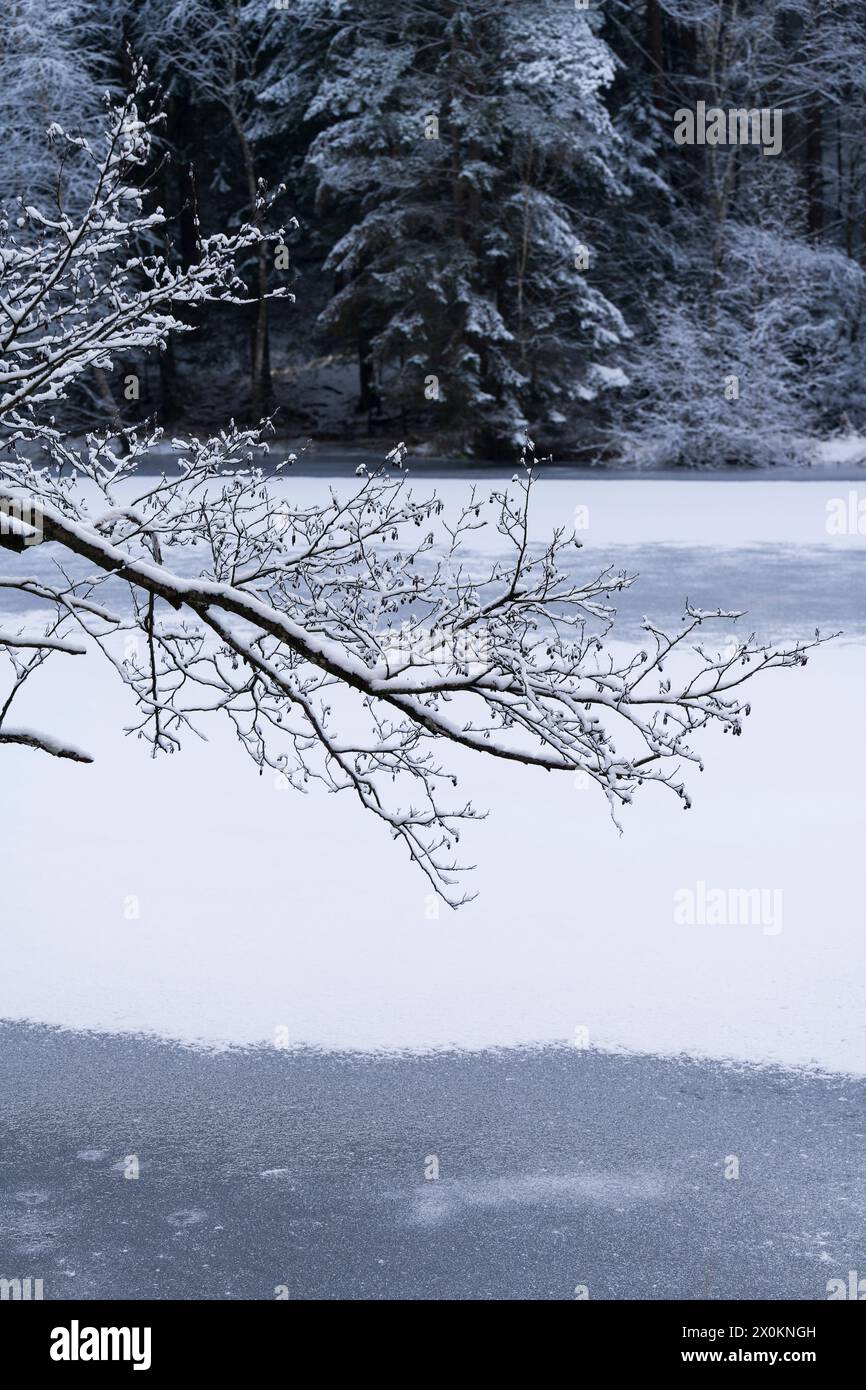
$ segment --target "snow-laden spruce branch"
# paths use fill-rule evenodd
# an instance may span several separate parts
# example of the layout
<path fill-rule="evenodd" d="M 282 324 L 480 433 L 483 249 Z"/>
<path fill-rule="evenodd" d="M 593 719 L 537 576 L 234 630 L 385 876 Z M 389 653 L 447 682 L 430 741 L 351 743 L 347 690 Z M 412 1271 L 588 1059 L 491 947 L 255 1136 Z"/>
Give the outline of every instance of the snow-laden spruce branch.
<path fill-rule="evenodd" d="M 450 746 L 562 774 L 584 773 L 603 793 L 614 817 L 642 785 L 658 783 L 689 805 L 682 765 L 699 762 L 692 738 L 710 724 L 738 734 L 748 710 L 742 687 L 760 671 L 802 664 L 820 638 L 775 648 L 748 636 L 719 651 L 701 632 L 712 618 L 735 622 L 741 614 L 686 608 L 681 627 L 670 635 L 647 621 L 644 649 L 626 652 L 611 642 L 615 596 L 634 581 L 622 571 L 575 577 L 577 538 L 561 528 L 543 545 L 531 543 L 529 522 L 535 456 L 529 442 L 511 485 L 467 491 L 465 503 L 450 515 L 436 495 L 415 495 L 402 470 L 406 450 L 398 445 L 386 466 L 309 506 L 292 505 L 280 477 L 284 464 L 266 472 L 266 430 L 229 427 L 208 440 L 175 440 L 178 474 L 143 477 L 140 466 L 162 436 L 157 429 L 69 438 L 44 412 L 44 402 L 62 399 L 77 376 L 133 347 L 161 346 L 177 327 L 172 307 L 206 298 L 243 299 L 232 258 L 263 234 L 256 228 L 201 242 L 201 261 L 183 273 L 136 251 L 161 215 L 147 212 L 133 183 L 148 168 L 150 128 L 133 99 L 110 114 L 106 150 L 93 153 L 94 191 L 88 212 L 77 224 L 24 210 L 22 235 L 5 230 L 0 267 L 4 449 L 0 461 L 0 544 L 19 567 L 0 577 L 0 586 L 51 612 L 50 622 L 0 633 L 13 678 L 0 706 L 0 740 L 87 762 L 88 755 L 57 737 L 10 724 L 31 673 L 70 654 L 100 653 L 130 692 L 137 712 L 129 729 L 159 752 L 174 752 L 222 715 L 258 768 L 297 790 L 351 791 L 403 843 L 438 893 L 455 906 L 464 900 L 457 847 L 463 823 L 480 814 L 460 794 L 446 759 Z M 495 558 L 478 560 L 477 533 L 484 527 L 496 531 Z"/>

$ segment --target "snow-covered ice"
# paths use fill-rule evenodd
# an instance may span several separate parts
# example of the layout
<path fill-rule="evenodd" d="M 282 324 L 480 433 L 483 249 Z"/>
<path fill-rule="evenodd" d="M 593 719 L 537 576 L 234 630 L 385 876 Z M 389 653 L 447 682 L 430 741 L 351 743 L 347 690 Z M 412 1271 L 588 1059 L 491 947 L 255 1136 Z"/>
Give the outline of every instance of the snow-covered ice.
<path fill-rule="evenodd" d="M 90 1029 L 144 1031 L 211 1044 L 302 1044 L 363 1049 L 498 1045 L 572 1039 L 596 1046 L 774 1061 L 866 1074 L 866 948 L 859 798 L 866 770 L 862 717 L 866 643 L 848 640 L 819 649 L 804 670 L 772 673 L 755 685 L 751 718 L 741 739 L 710 738 L 705 774 L 691 773 L 692 811 L 654 788 L 626 814 L 626 835 L 618 837 L 600 797 L 564 778 L 448 753 L 465 789 L 491 816 L 466 836 L 480 898 L 457 913 L 431 906 L 426 883 L 401 852 L 348 798 L 285 791 L 246 760 L 225 729 L 213 724 L 208 746 L 190 739 L 181 755 L 152 762 L 145 745 L 122 737 L 129 714 L 125 693 L 92 660 L 64 662 L 62 701 L 55 701 L 48 678 L 35 680 L 26 718 L 95 753 L 91 768 L 56 762 L 24 748 L 5 749 L 0 798 L 4 884 L 0 1015 Z M 587 548 L 653 544 L 704 546 L 708 564 L 725 548 L 843 545 L 845 576 L 859 574 L 863 537 L 827 538 L 822 517 L 832 483 L 548 481 L 538 493 L 537 534 L 588 504 Z M 698 886 L 783 891 L 783 930 L 771 935 L 757 925 L 677 925 L 674 894 Z M 314 498 L 320 479 L 291 481 L 292 496 Z M 437 482 L 446 498 L 465 492 L 465 482 Z M 653 612 L 653 585 L 641 586 L 643 611 Z M 697 593 L 689 598 L 727 603 L 727 593 Z M 751 604 L 760 627 L 763 595 Z"/>

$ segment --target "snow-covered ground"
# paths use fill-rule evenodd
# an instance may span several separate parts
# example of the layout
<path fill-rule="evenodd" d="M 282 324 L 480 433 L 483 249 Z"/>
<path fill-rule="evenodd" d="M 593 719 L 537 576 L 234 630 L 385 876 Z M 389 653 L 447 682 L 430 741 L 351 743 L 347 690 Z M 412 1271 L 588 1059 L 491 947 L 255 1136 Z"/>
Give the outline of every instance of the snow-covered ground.
<path fill-rule="evenodd" d="M 815 463 L 826 466 L 851 465 L 863 465 L 866 461 L 866 438 L 856 432 L 821 441 L 813 446 L 813 459 Z"/>
<path fill-rule="evenodd" d="M 182 755 L 152 763 L 144 745 L 124 739 L 125 695 L 99 666 L 80 659 L 64 661 L 61 700 L 47 681 L 35 686 L 27 717 L 98 754 L 92 768 L 61 764 L 24 749 L 4 750 L 0 802 L 4 894 L 0 1015 L 102 1030 L 141 1030 L 206 1043 L 297 1043 L 363 1049 L 491 1045 L 576 1039 L 597 1046 L 777 1061 L 866 1074 L 866 960 L 860 798 L 866 772 L 862 693 L 866 679 L 862 578 L 866 537 L 826 531 L 827 503 L 844 494 L 830 482 L 548 480 L 539 489 L 536 530 L 572 523 L 575 506 L 588 506 L 586 565 L 620 545 L 616 562 L 630 569 L 641 548 L 659 542 L 682 551 L 689 598 L 740 603 L 745 588 L 755 624 L 774 637 L 780 585 L 792 584 L 806 631 L 838 612 L 849 637 L 818 651 L 804 671 L 773 672 L 755 686 L 752 717 L 741 740 L 714 737 L 706 747 L 707 772 L 691 775 L 695 808 L 685 814 L 674 798 L 652 791 L 627 814 L 625 836 L 618 836 L 599 797 L 565 779 L 456 754 L 450 759 L 467 792 L 491 814 L 468 835 L 479 899 L 458 913 L 431 907 L 425 882 L 381 830 L 345 797 L 298 796 L 257 775 L 222 727 L 213 725 L 210 745 L 189 741 Z M 674 895 L 702 884 L 727 891 L 764 889 L 777 908 L 771 925 L 679 925 Z M 666 578 L 660 569 L 640 589 L 640 611 L 657 614 Z M 737 592 L 704 592 L 706 574 L 737 581 Z M 292 481 L 292 496 L 316 496 L 321 479 Z M 448 499 L 464 495 L 467 484 L 450 479 L 435 486 Z"/>

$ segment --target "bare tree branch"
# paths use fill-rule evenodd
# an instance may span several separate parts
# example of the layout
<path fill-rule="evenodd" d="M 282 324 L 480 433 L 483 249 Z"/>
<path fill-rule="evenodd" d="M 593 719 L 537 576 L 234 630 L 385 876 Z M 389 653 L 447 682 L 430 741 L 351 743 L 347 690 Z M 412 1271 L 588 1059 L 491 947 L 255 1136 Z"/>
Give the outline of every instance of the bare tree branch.
<path fill-rule="evenodd" d="M 776 648 L 749 635 L 715 651 L 706 626 L 722 619 L 728 630 L 743 614 L 685 606 L 682 624 L 669 634 L 647 619 L 645 648 L 629 652 L 612 642 L 616 596 L 635 581 L 622 571 L 576 574 L 577 537 L 561 528 L 542 546 L 531 541 L 530 505 L 536 462 L 530 441 L 510 486 L 468 489 L 465 504 L 449 516 L 437 495 L 416 496 L 402 472 L 374 471 L 309 507 L 292 506 L 280 478 L 283 464 L 265 472 L 266 432 L 229 427 L 209 440 L 174 440 L 178 474 L 147 478 L 140 469 L 162 437 L 155 429 L 70 439 L 41 411 L 92 365 L 109 368 L 112 353 L 162 344 L 178 328 L 171 305 L 208 298 L 239 299 L 233 257 L 263 236 L 256 226 L 202 243 L 201 263 L 181 273 L 130 251 L 162 215 L 146 211 L 130 180 L 147 162 L 152 119 L 138 117 L 138 92 L 109 116 L 106 152 L 93 155 L 95 192 L 79 222 L 26 209 L 23 234 L 5 228 L 0 239 L 0 387 L 6 448 L 0 462 L 0 546 L 30 567 L 0 583 L 52 609 L 44 630 L 0 636 L 14 679 L 0 715 L 0 740 L 87 762 L 89 756 L 43 734 L 7 727 L 8 710 L 33 672 L 58 653 L 100 652 L 131 694 L 137 715 L 128 732 L 171 754 L 216 715 L 227 719 L 252 762 L 297 790 L 349 791 L 402 843 L 438 893 L 454 906 L 464 902 L 458 846 L 464 823 L 480 816 L 440 758 L 450 746 L 552 772 L 584 774 L 599 787 L 614 818 L 641 787 L 658 783 L 689 805 L 682 766 L 701 765 L 693 737 L 712 725 L 737 736 L 750 709 L 741 688 L 759 672 L 802 665 L 822 636 Z M 495 558 L 478 559 L 478 532 L 495 533 Z M 406 448 L 398 444 L 389 460 L 402 466 Z"/>

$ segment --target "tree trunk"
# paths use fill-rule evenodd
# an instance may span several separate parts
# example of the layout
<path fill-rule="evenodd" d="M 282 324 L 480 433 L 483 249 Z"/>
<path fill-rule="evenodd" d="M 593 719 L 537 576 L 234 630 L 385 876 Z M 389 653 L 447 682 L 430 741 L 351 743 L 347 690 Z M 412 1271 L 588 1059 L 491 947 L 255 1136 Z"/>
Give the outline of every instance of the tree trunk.
<path fill-rule="evenodd" d="M 374 384 L 373 365 L 370 350 L 370 341 L 367 332 L 359 325 L 357 332 L 357 350 L 359 377 L 359 397 L 358 410 L 371 416 L 377 405 L 377 395 Z"/>
<path fill-rule="evenodd" d="M 159 353 L 159 359 L 160 424 L 165 425 L 174 423 L 179 416 L 176 360 L 173 342 L 170 338 L 163 352 Z"/>
<path fill-rule="evenodd" d="M 651 62 L 653 94 L 656 107 L 661 105 L 664 95 L 665 64 L 664 55 L 663 15 L 659 0 L 647 0 L 646 22 L 647 26 L 647 47 Z"/>
<path fill-rule="evenodd" d="M 823 114 L 820 102 L 816 100 L 811 102 L 806 111 L 806 131 L 805 154 L 806 182 L 808 202 L 808 231 L 811 236 L 818 238 L 824 227 L 823 178 Z"/>
<path fill-rule="evenodd" d="M 190 161 L 189 138 L 191 122 L 190 99 L 187 90 L 181 90 L 174 99 L 175 130 L 174 145 L 178 153 L 176 164 L 176 193 L 179 209 L 180 251 L 182 269 L 186 270 L 197 261 L 199 254 L 199 229 L 197 223 L 198 212 L 194 170 Z"/>
<path fill-rule="evenodd" d="M 178 416 L 177 366 L 173 339 L 169 338 L 163 351 L 159 352 L 159 420 L 162 425 L 172 424 Z M 174 187 L 174 180 L 170 178 L 170 165 L 167 159 L 162 163 L 159 193 L 161 204 L 165 212 L 166 220 L 163 235 L 162 251 L 167 264 L 172 265 L 175 261 L 170 232 L 174 217 L 172 198 Z M 166 106 L 166 137 L 172 149 L 176 147 L 177 137 L 177 104 L 174 97 L 169 97 Z"/>
<path fill-rule="evenodd" d="M 259 247 L 257 255 L 255 286 L 256 300 L 252 329 L 251 358 L 251 390 L 250 411 L 253 421 L 258 421 L 267 413 L 272 401 L 272 387 L 270 367 L 268 305 L 267 300 L 269 243 L 262 242 Z M 237 116 L 232 112 L 232 124 L 239 142 L 247 185 L 251 223 L 261 230 L 262 216 L 258 204 L 258 193 L 254 153 L 250 143 Z"/>
<path fill-rule="evenodd" d="M 272 386 L 270 364 L 269 331 L 267 297 L 267 275 L 268 243 L 263 243 L 259 246 L 257 269 L 257 301 L 253 331 L 251 395 L 251 413 L 256 422 L 267 413 L 272 401 Z"/>

